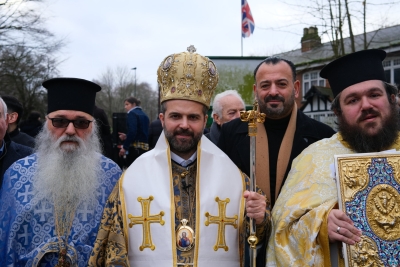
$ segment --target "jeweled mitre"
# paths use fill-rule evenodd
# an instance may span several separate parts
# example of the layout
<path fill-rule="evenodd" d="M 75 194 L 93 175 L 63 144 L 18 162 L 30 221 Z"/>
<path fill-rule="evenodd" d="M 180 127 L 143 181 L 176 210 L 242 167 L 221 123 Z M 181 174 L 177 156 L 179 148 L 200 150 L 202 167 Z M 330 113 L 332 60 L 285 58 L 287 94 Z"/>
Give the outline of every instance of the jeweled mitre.
<path fill-rule="evenodd" d="M 187 48 L 188 52 L 184 52 L 170 55 L 165 58 L 161 63 L 157 71 L 158 81 L 160 88 L 160 102 L 175 99 L 192 100 L 203 104 L 209 107 L 212 96 L 218 82 L 219 76 L 215 64 L 208 58 L 199 54 L 195 53 L 196 49 L 192 45 Z"/>

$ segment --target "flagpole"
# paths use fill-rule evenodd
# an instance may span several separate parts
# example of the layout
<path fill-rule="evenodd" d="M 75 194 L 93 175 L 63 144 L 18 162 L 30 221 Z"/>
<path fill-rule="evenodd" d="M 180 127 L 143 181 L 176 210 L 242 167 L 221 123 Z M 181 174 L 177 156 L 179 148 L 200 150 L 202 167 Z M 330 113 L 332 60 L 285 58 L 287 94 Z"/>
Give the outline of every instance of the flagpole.
<path fill-rule="evenodd" d="M 240 26 L 241 32 L 240 37 L 241 35 L 241 57 L 243 57 L 243 37 L 242 35 L 243 31 L 242 27 L 243 19 L 242 6 L 242 2 L 240 5 L 240 12 L 241 12 L 240 16 L 241 20 L 240 21 L 241 25 Z"/>
<path fill-rule="evenodd" d="M 243 38 L 241 34 L 241 57 L 243 57 Z"/>

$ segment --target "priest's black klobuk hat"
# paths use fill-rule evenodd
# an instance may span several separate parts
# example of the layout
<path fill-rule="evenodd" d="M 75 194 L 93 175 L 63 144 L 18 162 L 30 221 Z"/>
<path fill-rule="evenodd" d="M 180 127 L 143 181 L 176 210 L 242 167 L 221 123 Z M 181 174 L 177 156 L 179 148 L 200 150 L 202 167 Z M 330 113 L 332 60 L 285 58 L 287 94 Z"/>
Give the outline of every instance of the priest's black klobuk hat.
<path fill-rule="evenodd" d="M 321 70 L 320 75 L 323 78 L 328 79 L 330 85 L 334 96 L 335 97 L 346 88 L 352 85 L 369 80 L 378 80 L 385 81 L 385 77 L 382 62 L 386 56 L 386 52 L 379 49 L 373 49 L 369 50 L 365 50 L 356 52 L 342 57 L 331 62 Z"/>
<path fill-rule="evenodd" d="M 54 78 L 45 81 L 42 85 L 48 90 L 48 113 L 59 110 L 70 110 L 81 111 L 91 115 L 93 115 L 93 113 L 95 102 L 96 92 L 100 91 L 101 87 L 95 83 L 83 79 L 75 78 Z"/>

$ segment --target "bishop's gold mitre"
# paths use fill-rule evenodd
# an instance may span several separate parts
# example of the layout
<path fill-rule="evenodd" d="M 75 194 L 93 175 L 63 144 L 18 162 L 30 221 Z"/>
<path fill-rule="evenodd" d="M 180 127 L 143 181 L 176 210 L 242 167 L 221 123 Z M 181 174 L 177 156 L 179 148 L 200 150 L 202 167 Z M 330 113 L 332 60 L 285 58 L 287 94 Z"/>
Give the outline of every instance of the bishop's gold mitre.
<path fill-rule="evenodd" d="M 210 59 L 194 52 L 197 50 L 192 45 L 187 48 L 188 52 L 184 52 L 167 56 L 161 63 L 157 72 L 157 78 L 160 88 L 160 102 L 174 99 L 191 100 L 201 103 L 209 107 L 212 96 L 218 82 L 219 76 L 215 64 Z"/>

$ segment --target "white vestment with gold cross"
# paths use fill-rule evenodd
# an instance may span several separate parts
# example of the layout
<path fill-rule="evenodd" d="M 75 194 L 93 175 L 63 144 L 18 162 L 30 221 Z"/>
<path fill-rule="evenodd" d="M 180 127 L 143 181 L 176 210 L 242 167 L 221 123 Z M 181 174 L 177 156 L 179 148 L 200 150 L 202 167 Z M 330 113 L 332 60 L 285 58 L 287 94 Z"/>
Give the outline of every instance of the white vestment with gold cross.
<path fill-rule="evenodd" d="M 162 133 L 155 148 L 139 157 L 126 171 L 122 178 L 120 190 L 121 202 L 124 214 L 125 235 L 127 239 L 129 263 L 134 267 L 162 266 L 186 266 L 177 264 L 176 253 L 176 235 L 174 195 L 172 181 L 170 149 L 164 135 Z M 239 244 L 239 232 L 243 225 L 245 204 L 243 194 L 245 187 L 244 179 L 240 171 L 232 161 L 217 147 L 204 136 L 198 144 L 197 155 L 196 206 L 196 226 L 193 264 L 188 266 L 209 267 L 215 266 L 222 267 L 241 266 L 239 249 L 244 244 Z M 236 228 L 232 225 L 227 225 L 223 228 L 212 222 L 207 223 L 210 219 L 205 215 L 214 216 L 219 216 L 219 208 L 218 199 L 223 201 L 227 200 L 225 216 L 229 218 L 236 216 Z M 149 206 L 149 216 L 146 220 L 155 220 L 150 223 L 147 233 L 143 233 L 144 224 L 130 224 L 131 220 L 127 217 L 138 217 L 143 216 L 141 199 L 146 199 Z M 224 239 L 226 248 L 217 247 L 217 241 Z"/>

